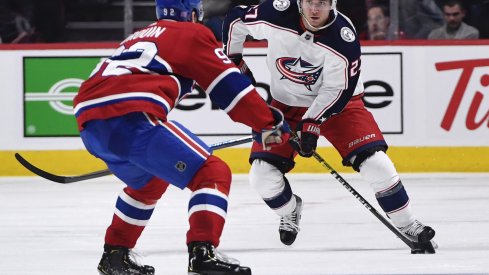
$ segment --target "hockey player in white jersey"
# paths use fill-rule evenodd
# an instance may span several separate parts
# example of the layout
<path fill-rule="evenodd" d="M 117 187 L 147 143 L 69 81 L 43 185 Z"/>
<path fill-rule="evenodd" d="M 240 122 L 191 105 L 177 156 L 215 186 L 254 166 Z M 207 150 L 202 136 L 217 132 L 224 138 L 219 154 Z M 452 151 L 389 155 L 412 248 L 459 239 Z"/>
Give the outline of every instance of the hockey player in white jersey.
<path fill-rule="evenodd" d="M 226 54 L 239 66 L 242 72 L 253 78 L 242 57 L 244 43 L 248 34 L 257 40 L 266 39 L 268 43 L 267 63 L 271 76 L 272 105 L 280 109 L 284 114 L 287 121 L 299 138 L 289 144 L 265 152 L 259 144 L 253 144 L 251 155 L 250 183 L 271 209 L 281 216 L 279 231 L 281 242 L 290 246 L 295 240 L 298 233 L 303 203 L 300 197 L 294 194 L 285 174 L 293 169 L 295 156 L 311 157 L 316 147 L 319 136 L 323 136 L 335 147 L 342 157 L 344 166 L 352 166 L 372 188 L 381 207 L 399 230 L 421 243 L 431 244 L 435 231 L 417 220 L 411 208 L 409 197 L 391 160 L 385 153 L 388 147 L 372 115 L 365 107 L 362 100 L 364 89 L 361 77 L 361 50 L 357 34 L 350 20 L 336 9 L 336 0 L 268 0 L 257 6 L 239 6 L 229 10 L 223 25 L 223 42 Z"/>

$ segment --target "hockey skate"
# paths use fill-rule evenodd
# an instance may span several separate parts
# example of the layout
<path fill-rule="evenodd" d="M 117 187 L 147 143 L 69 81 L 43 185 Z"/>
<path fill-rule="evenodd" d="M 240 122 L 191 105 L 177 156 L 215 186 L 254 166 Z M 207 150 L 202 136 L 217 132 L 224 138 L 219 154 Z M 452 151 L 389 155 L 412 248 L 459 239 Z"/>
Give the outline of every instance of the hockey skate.
<path fill-rule="evenodd" d="M 299 231 L 300 231 L 299 224 L 301 218 L 301 214 L 303 205 L 302 199 L 299 196 L 295 195 L 297 205 L 293 212 L 287 215 L 281 217 L 279 229 L 280 239 L 283 244 L 288 245 L 293 244 Z"/>
<path fill-rule="evenodd" d="M 428 226 L 426 226 L 417 220 L 414 221 L 414 222 L 407 226 L 398 229 L 406 235 L 416 243 L 416 247 L 410 251 L 413 254 L 431 254 L 435 253 L 435 249 L 439 246 L 432 240 L 435 235 L 435 230 Z"/>
<path fill-rule="evenodd" d="M 133 260 L 130 256 L 130 250 L 126 247 L 106 245 L 104 247 L 104 252 L 101 260 L 98 266 L 98 270 L 101 275 L 154 275 L 155 270 L 152 266 L 144 265 L 140 265 Z"/>
<path fill-rule="evenodd" d="M 205 242 L 193 242 L 188 245 L 189 258 L 188 273 L 190 275 L 251 275 L 251 269 L 248 267 L 240 266 L 240 262 L 236 260 L 216 251 L 216 250 L 212 244 Z"/>

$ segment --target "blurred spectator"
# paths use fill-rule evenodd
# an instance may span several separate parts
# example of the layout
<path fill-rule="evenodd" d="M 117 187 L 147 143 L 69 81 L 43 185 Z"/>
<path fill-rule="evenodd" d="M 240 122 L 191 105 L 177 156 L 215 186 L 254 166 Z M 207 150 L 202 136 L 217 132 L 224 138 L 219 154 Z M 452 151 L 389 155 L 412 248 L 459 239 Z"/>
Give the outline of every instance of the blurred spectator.
<path fill-rule="evenodd" d="M 28 20 L 23 16 L 5 7 L 0 6 L 0 43 L 23 43 L 30 42 L 31 37 L 33 33 L 33 30 Z"/>
<path fill-rule="evenodd" d="M 442 27 L 435 29 L 430 33 L 428 39 L 479 39 L 479 31 L 475 28 L 463 22 L 466 15 L 466 10 L 461 1 L 455 0 L 448 0 L 443 6 L 443 11 L 445 23 Z"/>
<path fill-rule="evenodd" d="M 390 21 L 389 14 L 389 10 L 385 5 L 374 4 L 369 7 L 367 13 L 367 24 L 368 28 L 365 38 L 369 40 L 382 40 L 391 39 L 388 34 L 388 32 Z"/>
<path fill-rule="evenodd" d="M 432 30 L 443 25 L 443 15 L 440 9 L 434 0 L 403 0 L 399 2 L 399 26 L 401 34 L 399 38 L 418 39 L 426 39 Z"/>
<path fill-rule="evenodd" d="M 16 15 L 17 18 L 21 18 L 22 29 L 28 28 L 27 35 L 20 42 L 58 42 L 63 41 L 63 36 L 65 27 L 64 4 L 64 0 L 0 0 L 0 7 L 7 9 Z M 3 24 L 0 24 L 0 28 L 4 28 Z"/>
<path fill-rule="evenodd" d="M 65 9 L 65 0 L 43 0 L 41 1 L 35 1 L 34 11 L 33 18 L 33 22 L 36 27 L 36 31 L 38 32 L 38 42 L 63 42 L 66 22 Z"/>
<path fill-rule="evenodd" d="M 476 28 L 479 32 L 479 38 L 484 39 L 489 39 L 489 0 L 464 0 L 464 6 L 467 12 L 466 18 L 464 20 L 465 23 Z"/>
<path fill-rule="evenodd" d="M 362 33 L 365 29 L 366 25 L 367 6 L 365 1 L 353 0 L 339 0 L 337 4 L 337 10 L 346 15 L 352 22 L 354 26 L 358 33 Z"/>

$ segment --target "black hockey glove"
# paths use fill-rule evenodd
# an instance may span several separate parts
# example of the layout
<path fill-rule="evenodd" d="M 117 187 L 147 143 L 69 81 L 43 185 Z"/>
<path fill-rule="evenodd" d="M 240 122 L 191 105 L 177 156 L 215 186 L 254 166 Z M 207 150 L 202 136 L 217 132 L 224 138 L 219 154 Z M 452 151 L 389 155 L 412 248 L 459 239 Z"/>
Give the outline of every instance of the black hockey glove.
<path fill-rule="evenodd" d="M 279 146 L 284 144 L 289 140 L 291 131 L 289 125 L 284 119 L 282 112 L 278 109 L 274 107 L 268 106 L 273 115 L 274 119 L 274 126 L 269 128 L 262 129 L 261 132 L 252 131 L 252 135 L 254 140 L 260 144 L 262 144 L 264 150 L 269 150 L 273 147 Z"/>
<path fill-rule="evenodd" d="M 305 119 L 301 121 L 297 124 L 296 131 L 296 136 L 289 140 L 289 144 L 297 151 L 300 156 L 308 158 L 312 156 L 317 146 L 317 141 L 319 137 L 320 133 L 320 129 L 319 124 L 316 120 L 308 118 L 310 119 Z"/>
<path fill-rule="evenodd" d="M 256 81 L 251 71 L 244 60 L 242 54 L 238 54 L 230 56 L 229 55 L 229 59 L 238 67 L 242 74 L 246 75 L 251 81 L 251 82 L 255 87 L 256 85 Z"/>

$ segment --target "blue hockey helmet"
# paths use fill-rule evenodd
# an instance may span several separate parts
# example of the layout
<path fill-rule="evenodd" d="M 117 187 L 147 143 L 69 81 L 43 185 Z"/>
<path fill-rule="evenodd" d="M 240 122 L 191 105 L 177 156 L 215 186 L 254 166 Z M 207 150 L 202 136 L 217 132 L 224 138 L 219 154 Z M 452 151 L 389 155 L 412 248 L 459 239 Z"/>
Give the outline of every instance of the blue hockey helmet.
<path fill-rule="evenodd" d="M 200 23 L 203 19 L 204 14 L 203 9 L 202 0 L 156 0 L 156 15 L 158 20 L 165 19 L 170 19 L 180 21 L 192 21 L 192 11 L 196 12 L 197 19 Z"/>

